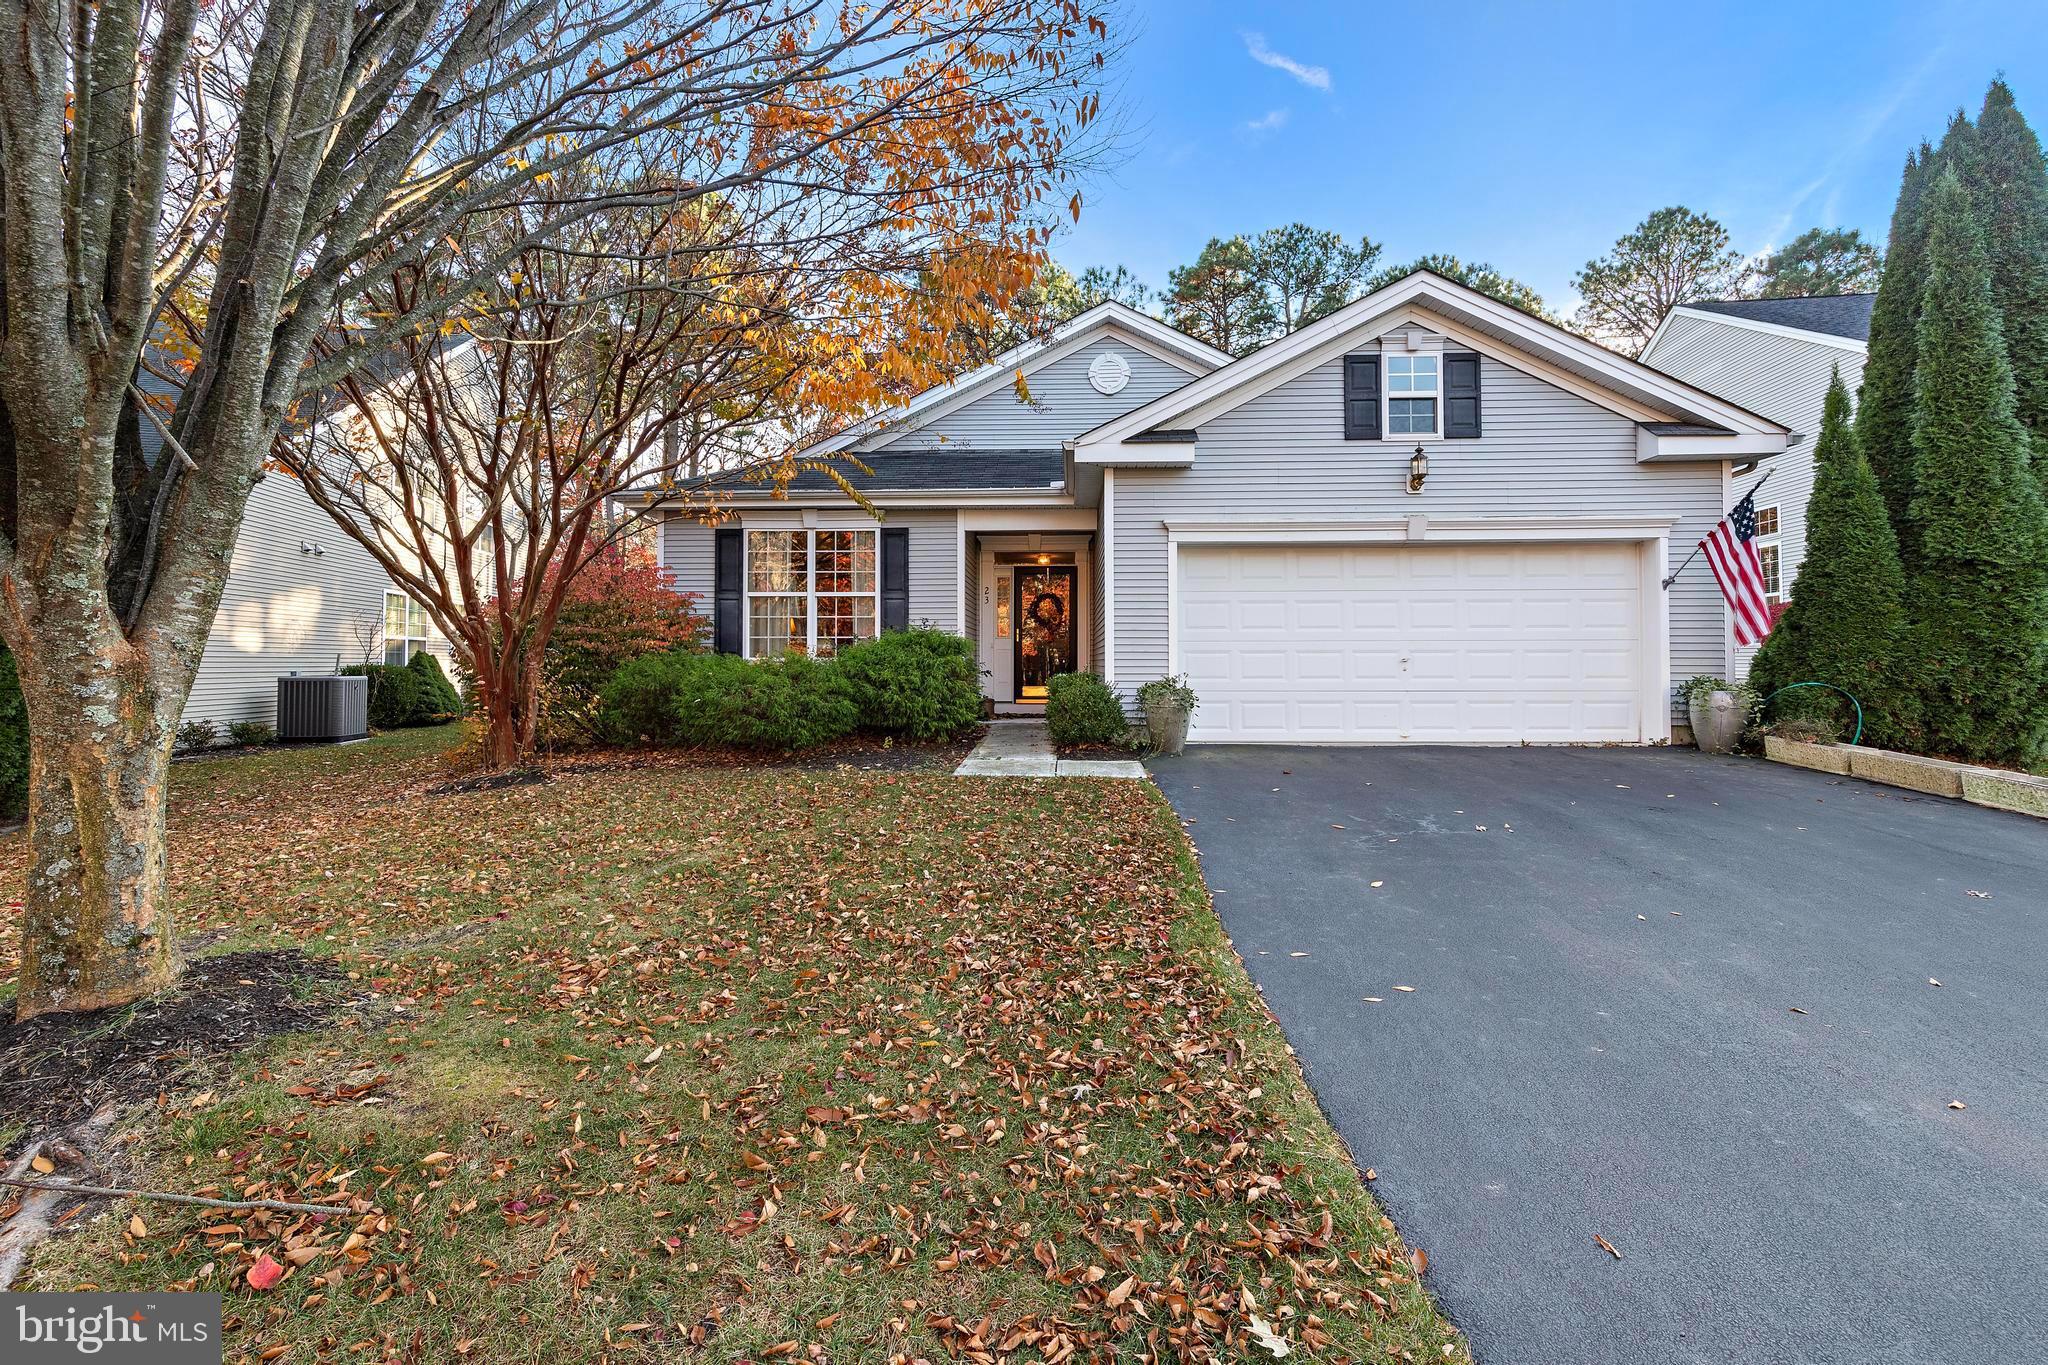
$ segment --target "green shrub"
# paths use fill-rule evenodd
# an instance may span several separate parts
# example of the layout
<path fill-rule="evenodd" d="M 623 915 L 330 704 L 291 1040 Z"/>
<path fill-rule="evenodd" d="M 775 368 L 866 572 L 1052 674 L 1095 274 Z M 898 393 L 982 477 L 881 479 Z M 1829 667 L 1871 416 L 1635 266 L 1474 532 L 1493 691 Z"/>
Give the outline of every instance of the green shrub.
<path fill-rule="evenodd" d="M 786 751 L 823 745 L 853 732 L 860 717 L 834 664 L 791 653 L 778 660 L 749 662 L 734 655 L 693 655 L 694 666 L 683 673 L 683 683 L 672 702 L 677 729 L 684 743 Z"/>
<path fill-rule="evenodd" d="M 935 629 L 920 628 L 890 632 L 843 650 L 830 666 L 839 673 L 863 731 L 918 740 L 944 739 L 967 730 L 980 721 L 982 699 L 974 645 L 963 637 Z"/>
<path fill-rule="evenodd" d="M 441 724 L 462 714 L 462 700 L 433 655 L 422 651 L 404 666 L 376 664 L 348 666 L 341 670 L 344 675 L 369 678 L 368 721 L 372 728 L 383 730 Z"/>
<path fill-rule="evenodd" d="M 25 811 L 29 767 L 28 720 L 14 662 L 10 652 L 0 646 L 0 820 L 11 820 Z"/>
<path fill-rule="evenodd" d="M 384 730 L 396 729 L 420 724 L 423 711 L 419 676 L 406 667 L 378 664 L 348 666 L 342 670 L 345 675 L 368 677 L 368 723 L 373 729 Z"/>
<path fill-rule="evenodd" d="M 179 750 L 194 751 L 214 748 L 219 742 L 219 732 L 214 722 L 203 720 L 191 720 L 181 724 L 175 732 L 174 748 Z"/>
<path fill-rule="evenodd" d="M 422 714 L 416 724 L 438 724 L 459 716 L 463 709 L 461 697 L 447 677 L 435 655 L 423 651 L 415 654 L 405 667 L 419 679 Z"/>
<path fill-rule="evenodd" d="M 1059 744 L 1123 744 L 1129 731 L 1129 724 L 1119 699 L 1093 672 L 1055 675 L 1049 682 L 1046 717 L 1052 740 Z"/>
<path fill-rule="evenodd" d="M 600 692 L 598 704 L 599 733 L 612 743 L 671 745 L 684 743 L 674 702 L 683 688 L 686 674 L 707 656 L 688 653 L 665 653 L 640 656 L 621 665 Z"/>
<path fill-rule="evenodd" d="M 1807 511 L 1806 551 L 1786 608 L 1750 666 L 1750 680 L 1766 695 L 1800 682 L 1823 682 L 1850 692 L 1864 708 L 1871 739 L 1880 744 L 1911 742 L 1911 697 L 1899 676 L 1908 640 L 1906 584 L 1881 490 L 1850 422 L 1847 390 L 1837 372 L 1831 380 L 1814 454 L 1815 480 Z M 1822 688 L 1801 688 L 1779 696 L 1772 711 L 1774 718 L 1819 717 L 1836 726 L 1852 725 L 1853 709 L 1840 695 Z"/>
<path fill-rule="evenodd" d="M 228 737 L 233 744 L 241 746 L 258 746 L 270 744 L 275 739 L 275 729 L 268 724 L 258 721 L 237 721 L 229 724 L 227 728 Z"/>

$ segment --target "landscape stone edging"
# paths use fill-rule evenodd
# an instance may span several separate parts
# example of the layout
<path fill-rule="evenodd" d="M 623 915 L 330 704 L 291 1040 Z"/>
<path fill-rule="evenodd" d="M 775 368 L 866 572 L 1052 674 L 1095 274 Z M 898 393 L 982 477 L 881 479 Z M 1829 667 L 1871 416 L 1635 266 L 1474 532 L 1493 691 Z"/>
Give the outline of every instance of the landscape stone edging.
<path fill-rule="evenodd" d="M 2048 819 L 2048 780 L 2015 773 L 1985 770 L 1975 770 L 1963 774 L 1963 798 L 1977 804 Z"/>
<path fill-rule="evenodd" d="M 1850 775 L 1850 757 L 1844 746 L 1790 740 L 1767 734 L 1764 741 L 1766 756 L 1774 761 L 1837 775 Z"/>
<path fill-rule="evenodd" d="M 1765 753 L 1770 760 L 1826 773 L 1855 776 L 1867 780 L 2048 819 L 2048 778 L 1856 745 L 1827 745 L 1765 736 Z"/>

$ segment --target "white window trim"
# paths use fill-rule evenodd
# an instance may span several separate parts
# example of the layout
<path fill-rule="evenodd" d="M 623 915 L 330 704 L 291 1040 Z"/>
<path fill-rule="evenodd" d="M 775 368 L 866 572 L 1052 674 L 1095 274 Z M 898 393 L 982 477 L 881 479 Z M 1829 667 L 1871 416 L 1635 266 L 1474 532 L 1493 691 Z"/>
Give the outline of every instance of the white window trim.
<path fill-rule="evenodd" d="M 1777 552 L 1777 565 L 1778 589 L 1766 593 L 1766 603 L 1773 606 L 1782 604 L 1786 599 L 1785 565 L 1782 545 L 1783 527 L 1783 513 L 1780 505 L 1773 504 L 1755 509 L 1759 516 L 1766 510 L 1776 513 L 1778 529 L 1767 534 L 1760 533 L 1756 538 L 1760 562 L 1762 550 L 1768 548 Z"/>
<path fill-rule="evenodd" d="M 431 641 L 431 620 L 426 616 L 424 608 L 403 592 L 387 589 L 383 595 L 385 607 L 382 626 L 385 663 L 389 666 L 389 649 L 394 642 L 404 645 L 404 658 L 400 664 L 408 663 L 418 653 L 427 651 Z M 390 634 L 391 603 L 395 599 L 403 604 L 401 613 L 410 624 L 411 611 L 416 608 L 421 612 L 422 634 L 416 636 L 409 633 L 395 637 Z"/>
<path fill-rule="evenodd" d="M 824 597 L 870 597 L 877 637 L 880 632 L 882 563 L 878 530 L 866 527 L 832 526 L 808 527 L 786 526 L 743 526 L 742 580 L 743 584 L 741 657 L 754 661 L 752 634 L 752 602 L 758 598 L 802 598 L 806 605 L 805 652 L 816 659 L 819 621 L 817 579 L 817 537 L 822 534 L 849 533 L 873 537 L 874 588 L 868 593 L 827 593 Z M 752 540 L 756 534 L 793 534 L 802 536 L 805 556 L 805 575 L 803 591 L 755 591 L 752 586 Z"/>
<path fill-rule="evenodd" d="M 1382 440 L 1398 442 L 1442 439 L 1444 420 L 1444 379 L 1443 352 L 1431 350 L 1406 351 L 1383 349 L 1381 382 L 1382 396 Z M 1392 387 L 1392 361 L 1396 359 L 1419 360 L 1429 358 L 1435 366 L 1435 387 L 1427 394 L 1411 391 L 1396 394 Z M 1391 420 L 1391 403 L 1396 399 L 1425 398 L 1433 401 L 1432 430 L 1400 432 L 1393 431 Z"/>

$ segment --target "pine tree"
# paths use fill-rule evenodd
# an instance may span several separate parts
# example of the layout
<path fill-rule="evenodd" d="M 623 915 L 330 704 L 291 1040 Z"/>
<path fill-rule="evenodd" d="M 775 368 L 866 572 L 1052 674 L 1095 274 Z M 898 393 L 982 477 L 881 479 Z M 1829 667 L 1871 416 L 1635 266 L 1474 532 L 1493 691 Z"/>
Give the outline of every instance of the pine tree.
<path fill-rule="evenodd" d="M 2011 91 L 2002 80 L 1995 80 L 1988 90 L 1981 114 L 1957 168 L 1985 237 L 1994 303 L 1999 309 L 2008 357 L 2015 375 L 2017 414 L 2032 436 L 2037 478 L 2048 479 L 2048 170 L 2039 140 L 2016 108 Z"/>
<path fill-rule="evenodd" d="M 1751 665 L 1750 679 L 1764 694 L 1802 680 L 1829 683 L 1854 695 L 1863 708 L 1866 743 L 1905 743 L 1910 733 L 1910 697 L 1900 685 L 1900 666 L 1907 641 L 1906 582 L 1879 485 L 1861 450 L 1851 418 L 1849 394 L 1837 370 L 1827 394 L 1814 456 L 1815 484 L 1807 509 L 1807 553 L 1793 584 L 1789 604 Z"/>
<path fill-rule="evenodd" d="M 1921 213 L 1926 226 L 1926 285 L 1921 308 L 1913 426 L 1914 490 L 1907 517 L 1920 551 L 1909 572 L 1914 588 L 1913 668 L 1925 749 L 1984 761 L 2021 762 L 2033 758 L 2048 735 L 2048 690 L 2043 687 L 2044 663 L 2048 663 L 2048 516 L 2028 462 L 2028 437 L 2015 412 L 2015 382 L 2006 354 L 1983 238 L 1956 170 L 1949 164 L 1927 190 Z"/>
<path fill-rule="evenodd" d="M 1912 490 L 1912 418 L 1918 325 L 1925 284 L 1925 230 L 1920 211 L 1935 153 L 1925 142 L 1907 159 L 1891 223 L 1883 271 L 1873 308 L 1856 413 L 1857 439 L 1877 481 L 1903 562 L 1912 565 L 1906 513 Z"/>

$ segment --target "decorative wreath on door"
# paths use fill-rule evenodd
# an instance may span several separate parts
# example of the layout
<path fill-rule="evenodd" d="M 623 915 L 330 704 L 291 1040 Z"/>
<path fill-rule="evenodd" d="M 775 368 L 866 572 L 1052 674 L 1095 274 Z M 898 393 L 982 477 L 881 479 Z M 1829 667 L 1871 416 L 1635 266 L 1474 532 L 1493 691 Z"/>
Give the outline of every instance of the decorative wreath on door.
<path fill-rule="evenodd" d="M 1053 592 L 1043 592 L 1034 598 L 1029 609 L 1031 618 L 1042 628 L 1049 632 L 1058 632 L 1063 628 L 1066 606 L 1062 598 Z"/>

